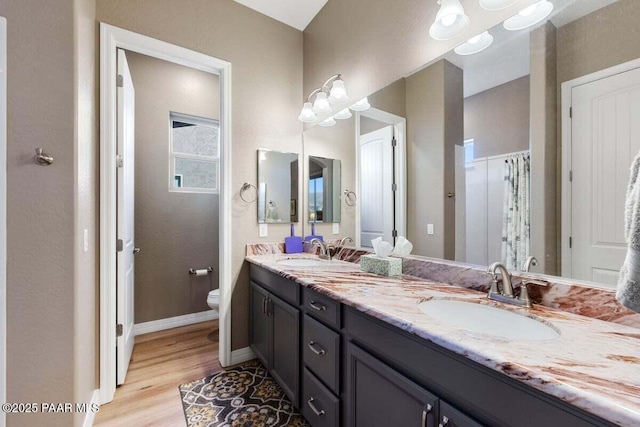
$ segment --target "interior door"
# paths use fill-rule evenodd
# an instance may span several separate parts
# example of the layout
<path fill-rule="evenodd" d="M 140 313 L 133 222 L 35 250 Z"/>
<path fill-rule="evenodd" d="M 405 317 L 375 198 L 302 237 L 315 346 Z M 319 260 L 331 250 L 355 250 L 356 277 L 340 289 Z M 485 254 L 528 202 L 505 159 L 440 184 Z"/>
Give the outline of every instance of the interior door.
<path fill-rule="evenodd" d="M 466 177 L 465 150 L 463 146 L 455 144 L 455 149 L 455 259 L 462 262 L 466 262 L 466 187 Z"/>
<path fill-rule="evenodd" d="M 631 162 L 640 149 L 640 68 L 572 88 L 572 139 L 571 143 L 572 195 L 571 205 L 572 217 L 572 251 L 571 274 L 573 278 L 605 283 L 615 287 L 626 253 L 627 247 L 624 234 L 624 206 Z"/>
<path fill-rule="evenodd" d="M 134 345 L 133 325 L 134 321 L 134 154 L 135 95 L 132 80 L 124 51 L 118 48 L 117 55 L 119 82 L 117 90 L 117 148 L 118 160 L 117 183 L 117 236 L 118 242 L 117 265 L 117 321 L 119 332 L 116 345 L 117 385 L 124 383 Z"/>
<path fill-rule="evenodd" d="M 384 240 L 393 244 L 394 216 L 393 167 L 393 126 L 388 126 L 367 134 L 360 136 L 360 187 L 361 215 L 360 221 L 361 227 L 361 247 L 371 247 L 371 240 L 381 236 Z"/>

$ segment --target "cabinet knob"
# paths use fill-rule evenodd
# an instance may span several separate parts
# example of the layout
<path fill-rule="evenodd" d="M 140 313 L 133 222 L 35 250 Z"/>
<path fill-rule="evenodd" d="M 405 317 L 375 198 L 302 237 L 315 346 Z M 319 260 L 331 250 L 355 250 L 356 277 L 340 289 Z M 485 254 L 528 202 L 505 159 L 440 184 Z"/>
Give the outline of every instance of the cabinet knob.
<path fill-rule="evenodd" d="M 439 425 L 439 427 L 444 427 L 448 425 L 449 421 L 448 417 L 447 416 L 443 416 L 442 418 L 442 422 Z"/>
<path fill-rule="evenodd" d="M 326 353 L 324 349 L 321 349 L 319 350 L 314 347 L 317 345 L 314 341 L 310 341 L 308 344 L 309 349 L 314 353 L 319 356 L 322 356 L 326 354 Z"/>
<path fill-rule="evenodd" d="M 326 306 L 319 304 L 314 301 L 310 301 L 309 304 L 311 307 L 312 308 L 318 311 L 326 311 Z"/>
<path fill-rule="evenodd" d="M 421 427 L 426 427 L 427 419 L 428 414 L 431 413 L 431 412 L 433 408 L 431 404 L 427 404 L 423 410 L 422 415 L 422 420 Z"/>
<path fill-rule="evenodd" d="M 320 416 L 324 415 L 326 411 L 322 410 L 318 410 L 314 404 L 313 405 L 314 399 L 312 396 L 308 401 L 308 405 L 315 414 L 315 415 Z"/>

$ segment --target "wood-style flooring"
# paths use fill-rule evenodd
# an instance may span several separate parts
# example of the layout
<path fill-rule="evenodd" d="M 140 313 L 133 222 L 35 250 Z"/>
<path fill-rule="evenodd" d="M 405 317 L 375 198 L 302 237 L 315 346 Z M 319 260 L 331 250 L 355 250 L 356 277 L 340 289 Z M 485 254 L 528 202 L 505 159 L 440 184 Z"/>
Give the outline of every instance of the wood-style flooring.
<path fill-rule="evenodd" d="M 221 370 L 218 357 L 218 320 L 137 336 L 128 373 L 124 384 L 117 388 L 114 400 L 110 403 L 101 406 L 95 421 L 94 426 L 140 427 L 145 426 L 186 426 L 178 386 L 184 383 L 199 379 Z"/>

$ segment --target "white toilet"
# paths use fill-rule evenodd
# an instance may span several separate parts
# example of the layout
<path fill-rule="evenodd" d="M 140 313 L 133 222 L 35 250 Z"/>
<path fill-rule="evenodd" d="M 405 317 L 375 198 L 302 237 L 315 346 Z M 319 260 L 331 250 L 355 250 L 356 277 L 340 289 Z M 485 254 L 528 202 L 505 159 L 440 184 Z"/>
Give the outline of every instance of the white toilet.
<path fill-rule="evenodd" d="M 207 302 L 207 303 L 211 309 L 217 313 L 218 313 L 219 309 L 220 301 L 220 290 L 218 289 L 214 289 L 216 290 L 211 290 L 208 295 Z"/>

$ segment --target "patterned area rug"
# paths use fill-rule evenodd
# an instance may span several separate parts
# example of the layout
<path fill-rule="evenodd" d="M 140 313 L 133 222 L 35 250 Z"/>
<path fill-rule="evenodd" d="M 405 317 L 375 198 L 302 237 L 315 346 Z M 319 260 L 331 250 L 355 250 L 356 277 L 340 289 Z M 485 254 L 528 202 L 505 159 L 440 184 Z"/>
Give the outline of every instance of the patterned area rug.
<path fill-rule="evenodd" d="M 188 427 L 276 427 L 285 426 L 306 427 L 310 426 L 295 408 L 279 386 L 258 361 L 252 361 L 193 382 L 180 385 L 179 389 L 181 394 L 183 408 Z"/>

